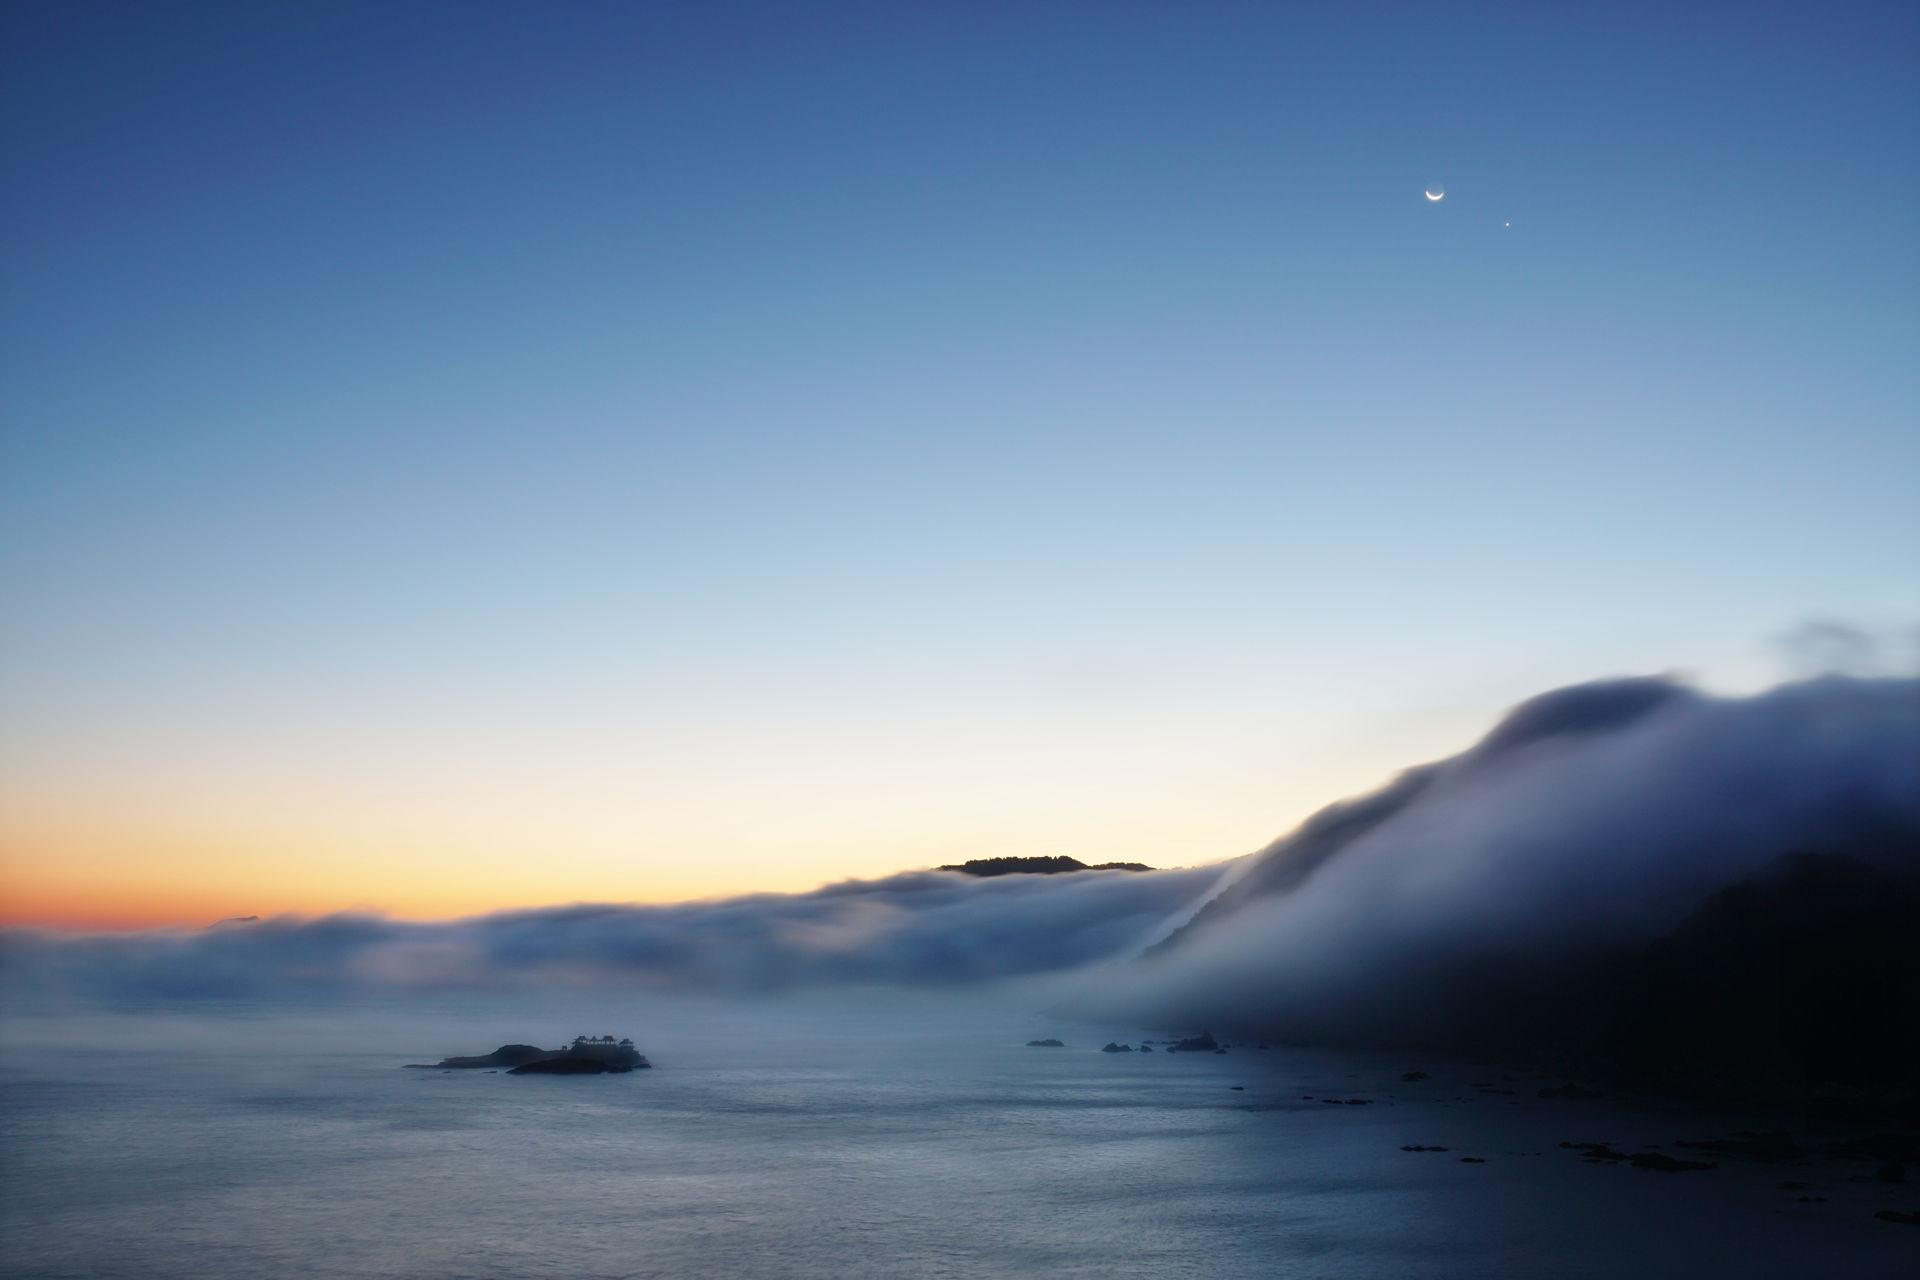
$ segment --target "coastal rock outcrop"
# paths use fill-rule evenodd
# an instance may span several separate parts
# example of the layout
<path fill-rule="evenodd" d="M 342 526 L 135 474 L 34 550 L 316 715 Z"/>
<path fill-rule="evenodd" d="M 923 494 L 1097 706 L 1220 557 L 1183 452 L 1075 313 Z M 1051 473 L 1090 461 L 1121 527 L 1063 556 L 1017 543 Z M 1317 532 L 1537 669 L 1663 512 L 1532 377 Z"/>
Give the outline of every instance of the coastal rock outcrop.
<path fill-rule="evenodd" d="M 406 1064 L 410 1069 L 445 1069 L 508 1068 L 506 1074 L 586 1074 L 621 1073 L 650 1067 L 651 1063 L 637 1051 L 630 1039 L 615 1040 L 612 1036 L 594 1037 L 578 1036 L 568 1045 L 551 1050 L 524 1044 L 503 1045 L 486 1055 L 448 1057 L 435 1064 Z"/>
<path fill-rule="evenodd" d="M 1221 1047 L 1209 1031 L 1203 1031 L 1199 1036 L 1181 1039 L 1174 1044 L 1169 1051 L 1198 1052 L 1221 1051 Z"/>

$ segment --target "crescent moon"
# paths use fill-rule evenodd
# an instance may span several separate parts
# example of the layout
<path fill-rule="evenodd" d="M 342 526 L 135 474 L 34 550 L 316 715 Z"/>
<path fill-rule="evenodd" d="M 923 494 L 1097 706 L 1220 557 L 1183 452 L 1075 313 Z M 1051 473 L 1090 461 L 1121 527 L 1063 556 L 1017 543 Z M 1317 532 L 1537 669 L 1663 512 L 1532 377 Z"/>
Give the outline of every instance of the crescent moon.
<path fill-rule="evenodd" d="M 1431 191 L 1426 191 L 1424 194 L 1429 201 L 1433 202 L 1437 202 L 1444 199 L 1445 193 L 1443 190 L 1440 194 L 1435 194 Z"/>

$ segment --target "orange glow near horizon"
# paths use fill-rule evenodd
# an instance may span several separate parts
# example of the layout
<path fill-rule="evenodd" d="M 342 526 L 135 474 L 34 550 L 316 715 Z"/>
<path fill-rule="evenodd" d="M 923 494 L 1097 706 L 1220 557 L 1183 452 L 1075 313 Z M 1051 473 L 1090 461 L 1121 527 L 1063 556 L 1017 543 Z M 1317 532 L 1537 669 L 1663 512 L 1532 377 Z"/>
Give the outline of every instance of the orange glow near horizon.
<path fill-rule="evenodd" d="M 506 840 L 454 855 L 395 838 L 370 843 L 359 835 L 353 856 L 330 853 L 311 832 L 304 841 L 185 839 L 177 833 L 122 832 L 60 824 L 25 838 L 13 831 L 0 858 L 0 925 L 91 931 L 203 926 L 230 917 L 368 912 L 408 919 L 437 920 L 585 902 L 662 903 L 763 892 L 803 892 L 838 879 L 874 877 L 997 853 L 1005 846 L 923 842 L 911 853 L 850 842 L 838 855 L 790 847 L 772 857 L 750 848 L 707 848 L 699 858 L 635 858 L 629 867 Z M 1213 857 L 1165 858 L 1165 846 L 1148 836 L 1124 847 L 1110 840 L 1072 850 L 1059 838 L 1018 851 L 1071 852 L 1089 861 L 1140 860 L 1170 866 L 1217 860 Z M 251 856 L 246 849 L 273 849 L 272 856 Z"/>
<path fill-rule="evenodd" d="M 569 861 L 535 849 L 518 856 L 493 849 L 484 857 L 433 855 L 416 848 L 365 849 L 330 875 L 315 874 L 314 860 L 300 856 L 248 859 L 204 848 L 192 859 L 161 852 L 170 841 L 148 837 L 110 848 L 86 841 L 50 841 L 48 847 L 86 848 L 84 857 L 55 858 L 10 840 L 0 860 L 0 925 L 101 932 L 201 927 L 229 917 L 317 916 L 358 911 L 424 922 L 590 902 L 659 904 L 767 892 L 804 892 L 839 879 L 875 877 L 1000 853 L 1000 846 L 937 847 L 923 842 L 917 856 L 848 847 L 843 858 L 789 856 L 772 862 L 742 849 L 714 850 L 676 870 L 642 858 L 651 874 L 613 874 L 604 868 L 552 865 Z M 1089 861 L 1141 860 L 1165 867 L 1219 860 L 1215 857 L 1165 858 L 1164 847 L 1120 847 L 1108 840 L 1099 848 L 1069 849 L 1059 841 L 1018 848 L 1016 852 L 1068 852 Z"/>
<path fill-rule="evenodd" d="M 1129 860 L 1165 867 L 1212 862 L 1248 851 L 1273 834 L 1256 825 L 1235 833 L 1223 822 L 1124 828 L 1125 822 L 1031 825 L 1024 840 L 989 828 L 936 840 L 868 830 L 841 841 L 795 832 L 777 848 L 714 839 L 689 857 L 647 856 L 619 858 L 509 832 L 486 839 L 474 831 L 449 830 L 438 846 L 397 832 L 307 832 L 297 839 L 236 831 L 209 832 L 50 819 L 27 823 L 13 817 L 0 850 L 0 925 L 91 931 L 203 926 L 230 917 L 370 912 L 406 919 L 435 920 L 584 902 L 663 903 L 764 892 L 803 892 L 843 878 L 868 878 L 997 854 L 1067 854 L 1089 861 Z"/>
<path fill-rule="evenodd" d="M 1024 744 L 1024 750 L 947 738 L 943 750 L 903 756 L 870 749 L 810 757 L 781 745 L 734 749 L 726 760 L 627 761 L 623 772 L 599 754 L 478 761 L 472 756 L 430 756 L 407 777 L 339 758 L 297 765 L 163 757 L 115 779 L 43 775 L 0 802 L 0 924 L 93 931 L 204 926 L 225 918 L 370 912 L 403 919 L 438 920 L 586 902 L 658 904 L 766 892 L 805 892 L 839 880 L 872 878 L 979 857 L 1053 855 L 1174 867 L 1215 863 L 1256 849 L 1325 803 L 1378 785 L 1396 767 L 1458 742 L 1458 725 L 1445 723 L 1425 743 L 1403 734 L 1393 746 L 1353 737 L 1280 753 L 1256 738 L 1201 732 Z"/>

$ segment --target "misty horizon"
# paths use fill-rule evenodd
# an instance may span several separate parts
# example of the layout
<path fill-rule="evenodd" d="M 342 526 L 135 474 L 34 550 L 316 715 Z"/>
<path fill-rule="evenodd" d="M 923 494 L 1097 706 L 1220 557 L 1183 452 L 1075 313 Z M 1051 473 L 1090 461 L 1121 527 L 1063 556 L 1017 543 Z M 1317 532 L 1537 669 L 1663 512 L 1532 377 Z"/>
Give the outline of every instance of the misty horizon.
<path fill-rule="evenodd" d="M 1920 11 L 1908 0 L 1368 4 L 589 0 L 15 0 L 0 16 L 0 1272 L 24 1280 L 1016 1280 L 1194 1273 L 1225 1280 L 1908 1278 L 1920 1208 L 1920 469 Z"/>
<path fill-rule="evenodd" d="M 1853 848 L 1866 835 L 1894 871 L 1911 875 L 1920 815 L 1920 678 L 1825 675 L 1747 697 L 1707 696 L 1669 678 L 1601 681 L 1544 693 L 1513 708 L 1477 744 L 1449 759 L 1412 764 L 1374 792 L 1333 803 L 1257 852 L 1188 868 L 972 876 L 952 870 L 907 871 L 877 880 L 840 880 L 806 894 L 760 894 L 663 905 L 591 904 L 507 911 L 447 922 L 410 922 L 368 913 L 278 917 L 121 936 L 14 929 L 0 933 L 10 1000 L 19 1008 L 94 1001 L 334 999 L 369 990 L 517 990 L 637 982 L 665 990 L 780 990 L 839 985 L 960 985 L 1088 972 L 1090 1007 L 1163 1025 L 1255 1023 L 1248 1004 L 1272 1003 L 1266 1024 L 1314 1035 L 1316 1003 L 1352 1020 L 1371 998 L 1390 1001 L 1412 972 L 1432 981 L 1438 956 L 1588 948 L 1654 939 L 1715 893 L 1791 854 Z M 1247 996 L 1225 997 L 1242 975 L 1259 973 Z"/>

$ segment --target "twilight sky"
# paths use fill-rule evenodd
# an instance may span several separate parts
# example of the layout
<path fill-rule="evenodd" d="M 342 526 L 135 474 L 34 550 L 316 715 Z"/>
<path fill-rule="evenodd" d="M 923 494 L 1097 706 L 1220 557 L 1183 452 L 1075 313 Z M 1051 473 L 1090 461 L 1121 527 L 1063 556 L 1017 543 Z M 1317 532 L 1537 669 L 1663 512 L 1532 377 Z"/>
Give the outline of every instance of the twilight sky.
<path fill-rule="evenodd" d="M 1920 618 L 1920 79 L 1910 5 L 318 4 L 10 5 L 0 37 L 0 244 L 0 923 L 124 925 L 363 906 L 423 917 L 581 900 L 668 901 L 1011 853 L 1195 864 L 1251 850 L 1323 803 L 1466 744 L 1514 701 L 1565 680 L 1679 668 L 1718 688 L 1754 688 L 1784 674 L 1766 641 L 1815 616 L 1895 629 Z"/>

